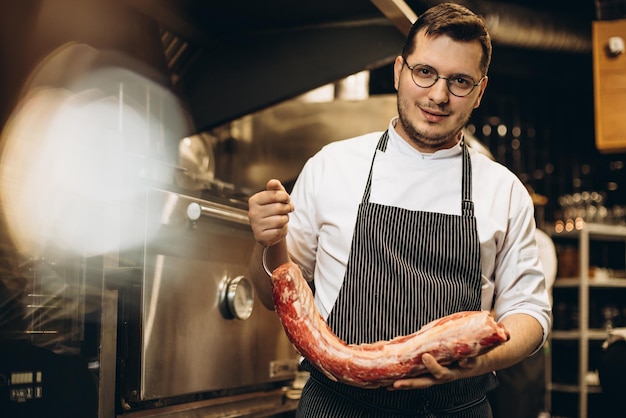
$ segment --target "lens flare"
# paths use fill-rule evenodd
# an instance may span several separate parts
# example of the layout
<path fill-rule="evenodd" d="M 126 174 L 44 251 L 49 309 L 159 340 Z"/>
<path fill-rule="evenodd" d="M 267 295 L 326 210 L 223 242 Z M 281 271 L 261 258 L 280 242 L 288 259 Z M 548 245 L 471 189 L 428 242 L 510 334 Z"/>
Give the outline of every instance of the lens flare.
<path fill-rule="evenodd" d="M 135 245 L 145 239 L 145 235 L 132 237 L 120 233 L 120 217 L 126 206 L 136 204 L 151 177 L 159 176 L 167 181 L 177 157 L 178 140 L 189 134 L 190 126 L 180 103 L 170 91 L 128 65 L 129 59 L 123 59 L 123 66 L 116 65 L 120 58 L 106 60 L 108 55 L 83 46 L 58 50 L 56 55 L 46 58 L 31 78 L 31 82 L 2 133 L 2 153 L 0 157 L 0 196 L 6 222 L 13 240 L 20 251 L 33 255 L 42 254 L 49 245 L 86 256 L 101 254 Z M 82 62 L 82 71 L 76 71 L 71 62 Z M 71 77 L 63 73 L 64 68 L 74 68 Z"/>

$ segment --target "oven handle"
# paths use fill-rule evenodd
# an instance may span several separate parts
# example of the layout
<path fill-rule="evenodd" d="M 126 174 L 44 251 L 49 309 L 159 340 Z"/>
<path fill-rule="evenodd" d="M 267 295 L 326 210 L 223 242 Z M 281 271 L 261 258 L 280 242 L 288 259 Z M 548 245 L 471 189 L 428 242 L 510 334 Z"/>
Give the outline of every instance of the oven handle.
<path fill-rule="evenodd" d="M 250 225 L 249 219 L 246 211 L 239 209 L 211 202 L 205 202 L 202 205 L 196 202 L 191 202 L 187 208 L 187 216 L 192 221 L 196 221 L 203 215 L 234 222 L 245 225 Z"/>

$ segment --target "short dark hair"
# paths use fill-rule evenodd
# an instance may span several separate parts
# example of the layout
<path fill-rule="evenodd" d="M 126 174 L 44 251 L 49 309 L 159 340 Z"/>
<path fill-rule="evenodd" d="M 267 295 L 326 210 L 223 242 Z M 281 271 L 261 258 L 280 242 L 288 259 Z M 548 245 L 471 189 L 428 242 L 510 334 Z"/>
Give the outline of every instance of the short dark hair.
<path fill-rule="evenodd" d="M 465 7 L 455 3 L 441 3 L 426 10 L 413 24 L 407 36 L 401 55 L 405 58 L 414 51 L 416 35 L 424 28 L 426 36 L 432 36 L 445 35 L 457 41 L 469 41 L 478 40 L 482 47 L 483 53 L 480 65 L 480 69 L 483 76 L 487 74 L 491 59 L 492 49 L 491 39 L 484 19 Z"/>

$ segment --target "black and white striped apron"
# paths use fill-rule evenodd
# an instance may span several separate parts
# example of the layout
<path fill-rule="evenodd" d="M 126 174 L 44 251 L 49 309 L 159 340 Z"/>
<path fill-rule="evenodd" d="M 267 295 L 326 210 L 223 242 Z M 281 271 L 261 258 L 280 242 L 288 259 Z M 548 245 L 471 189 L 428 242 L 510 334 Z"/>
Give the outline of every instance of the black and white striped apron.
<path fill-rule="evenodd" d="M 348 343 L 369 343 L 415 332 L 430 321 L 458 311 L 481 309 L 481 275 L 479 242 L 471 197 L 471 164 L 467 147 L 463 143 L 462 215 L 454 215 L 417 211 L 371 203 L 370 198 L 375 153 L 372 161 L 365 191 L 359 209 L 344 281 L 328 319 L 329 325 L 338 336 Z M 304 359 L 303 366 L 312 373 L 303 390 L 297 413 L 299 418 L 414 417 L 446 417 L 479 418 L 491 417 L 491 409 L 485 395 L 487 391 L 495 386 L 495 377 L 491 374 L 456 381 L 420 390 L 389 391 L 385 389 L 362 389 L 331 381 Z M 386 131 L 378 141 L 377 150 L 386 151 L 388 136 Z"/>

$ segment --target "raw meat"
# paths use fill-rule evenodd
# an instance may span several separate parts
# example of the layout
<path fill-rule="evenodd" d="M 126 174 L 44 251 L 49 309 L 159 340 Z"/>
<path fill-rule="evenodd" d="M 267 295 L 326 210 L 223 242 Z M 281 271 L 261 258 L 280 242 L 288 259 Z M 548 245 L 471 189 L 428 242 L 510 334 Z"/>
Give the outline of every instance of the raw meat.
<path fill-rule="evenodd" d="M 335 335 L 316 309 L 313 295 L 298 266 L 293 263 L 286 263 L 274 270 L 272 275 L 273 295 L 276 310 L 288 337 L 300 354 L 308 360 L 331 379 L 351 385 L 366 388 L 374 388 L 391 385 L 396 380 L 417 376 L 428 372 L 421 360 L 423 353 L 431 353 L 441 365 L 446 365 L 462 359 L 484 354 L 509 339 L 509 334 L 502 324 L 497 324 L 487 311 L 471 311 L 459 312 L 439 319 L 427 324 L 415 333 L 369 344 L 347 344 Z"/>

